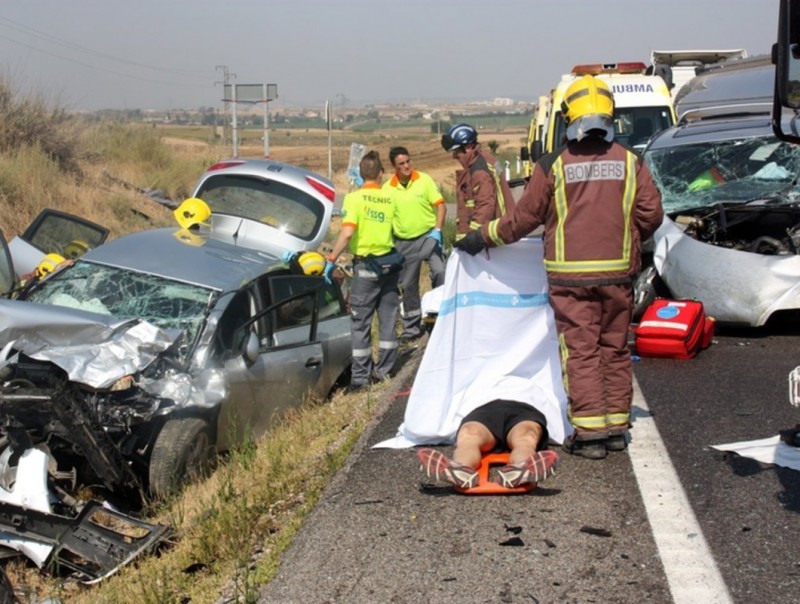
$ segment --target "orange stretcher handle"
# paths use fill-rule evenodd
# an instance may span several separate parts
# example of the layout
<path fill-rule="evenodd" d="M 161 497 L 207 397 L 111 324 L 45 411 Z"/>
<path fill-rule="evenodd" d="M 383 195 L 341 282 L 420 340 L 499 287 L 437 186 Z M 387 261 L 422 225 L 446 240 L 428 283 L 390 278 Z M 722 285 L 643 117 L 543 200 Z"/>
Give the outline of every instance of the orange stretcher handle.
<path fill-rule="evenodd" d="M 455 491 L 462 494 L 469 495 L 503 495 L 527 493 L 536 487 L 536 483 L 526 483 L 517 487 L 509 488 L 505 487 L 498 483 L 489 480 L 489 474 L 491 466 L 501 466 L 509 463 L 509 453 L 506 452 L 502 453 L 490 453 L 482 457 L 480 465 L 477 470 L 479 478 L 479 482 L 477 486 L 470 488 L 454 487 Z"/>

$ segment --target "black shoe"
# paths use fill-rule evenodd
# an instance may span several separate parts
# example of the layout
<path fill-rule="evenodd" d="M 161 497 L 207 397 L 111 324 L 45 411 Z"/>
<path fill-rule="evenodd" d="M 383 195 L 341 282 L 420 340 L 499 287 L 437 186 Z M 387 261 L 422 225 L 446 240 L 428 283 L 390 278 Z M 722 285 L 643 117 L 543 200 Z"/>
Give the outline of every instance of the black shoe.
<path fill-rule="evenodd" d="M 562 447 L 565 451 L 573 455 L 580 456 L 589 459 L 603 459 L 607 457 L 607 450 L 605 440 L 578 440 L 573 436 L 565 440 Z"/>
<path fill-rule="evenodd" d="M 415 335 L 409 334 L 403 334 L 399 339 L 399 343 L 404 344 L 410 344 L 416 342 L 424 335 L 420 333 Z"/>
<path fill-rule="evenodd" d="M 625 434 L 619 434 L 608 437 L 605 442 L 606 449 L 609 451 L 624 451 L 627 447 L 627 440 Z"/>
<path fill-rule="evenodd" d="M 386 375 L 380 375 L 376 373 L 372 373 L 370 377 L 370 384 L 378 384 L 390 381 L 392 376 L 390 374 Z"/>
<path fill-rule="evenodd" d="M 365 391 L 369 388 L 369 384 L 363 383 L 365 384 L 351 384 L 345 388 L 345 394 L 352 394 Z"/>

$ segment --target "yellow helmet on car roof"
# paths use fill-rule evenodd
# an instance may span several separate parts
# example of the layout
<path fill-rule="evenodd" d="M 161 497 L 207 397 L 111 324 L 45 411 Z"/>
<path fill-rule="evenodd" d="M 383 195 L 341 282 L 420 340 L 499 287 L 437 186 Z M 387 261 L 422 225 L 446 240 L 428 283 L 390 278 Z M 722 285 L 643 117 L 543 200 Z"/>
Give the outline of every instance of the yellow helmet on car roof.
<path fill-rule="evenodd" d="M 65 261 L 64 257 L 55 253 L 48 253 L 42 260 L 37 267 L 36 272 L 38 279 L 44 279 L 49 274 L 55 270 L 58 265 Z"/>
<path fill-rule="evenodd" d="M 173 213 L 179 225 L 185 229 L 200 225 L 205 226 L 210 226 L 208 220 L 211 215 L 211 210 L 207 203 L 199 198 L 188 198 L 181 203 Z"/>

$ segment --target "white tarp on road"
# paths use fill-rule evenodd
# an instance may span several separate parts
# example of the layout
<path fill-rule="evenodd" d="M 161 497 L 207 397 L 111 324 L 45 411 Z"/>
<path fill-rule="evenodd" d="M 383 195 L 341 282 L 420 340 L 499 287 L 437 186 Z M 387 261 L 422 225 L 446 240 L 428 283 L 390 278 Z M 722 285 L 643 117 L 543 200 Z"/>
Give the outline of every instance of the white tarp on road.
<path fill-rule="evenodd" d="M 800 471 L 800 449 L 791 446 L 781 441 L 780 434 L 767 438 L 749 441 L 745 441 L 716 445 L 712 445 L 713 449 L 720 451 L 733 452 L 741 456 L 749 458 L 765 464 L 773 464 Z"/>
<path fill-rule="evenodd" d="M 453 442 L 462 418 L 475 408 L 496 399 L 516 400 L 536 406 L 547 417 L 550 440 L 560 444 L 571 429 L 566 417 L 566 396 L 563 388 L 557 338 L 552 311 L 548 301 L 546 275 L 544 270 L 542 241 L 539 237 L 522 240 L 514 244 L 474 256 L 455 250 L 448 260 L 442 300 L 437 319 L 412 387 L 403 421 L 396 437 L 376 444 L 374 448 L 405 448 L 423 444 L 448 444 Z"/>

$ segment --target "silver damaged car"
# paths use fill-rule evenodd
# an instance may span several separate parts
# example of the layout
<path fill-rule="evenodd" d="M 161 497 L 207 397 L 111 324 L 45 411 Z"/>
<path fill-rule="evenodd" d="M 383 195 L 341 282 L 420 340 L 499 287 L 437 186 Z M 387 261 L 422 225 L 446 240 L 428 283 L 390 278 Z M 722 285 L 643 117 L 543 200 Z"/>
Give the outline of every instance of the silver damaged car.
<path fill-rule="evenodd" d="M 688 115 L 677 125 L 656 135 L 643 154 L 662 195 L 666 218 L 652 239 L 652 264 L 641 273 L 635 287 L 638 313 L 656 296 L 697 299 L 703 303 L 708 313 L 720 322 L 748 326 L 763 326 L 776 312 L 800 310 L 800 191 L 797 178 L 800 173 L 800 148 L 779 140 L 773 134 L 768 113 L 752 114 L 740 108 L 731 108 L 712 116 Z"/>
<path fill-rule="evenodd" d="M 227 450 L 246 439 L 260 436 L 285 409 L 301 405 L 309 393 L 324 398 L 348 373 L 351 359 L 350 320 L 339 284 L 293 272 L 280 258 L 285 250 L 315 249 L 322 243 L 333 209 L 334 189 L 329 181 L 303 169 L 267 160 L 233 160 L 210 168 L 199 181 L 195 194 L 212 208 L 209 226 L 157 229 L 124 236 L 96 247 L 35 286 L 20 300 L 0 300 L 0 435 L 4 444 L 19 452 L 34 447 L 46 450 L 57 463 L 59 475 L 69 472 L 85 485 L 98 481 L 120 496 L 169 495 L 192 473 L 205 468 L 214 452 Z M 0 467 L 0 481 L 14 474 Z"/>

